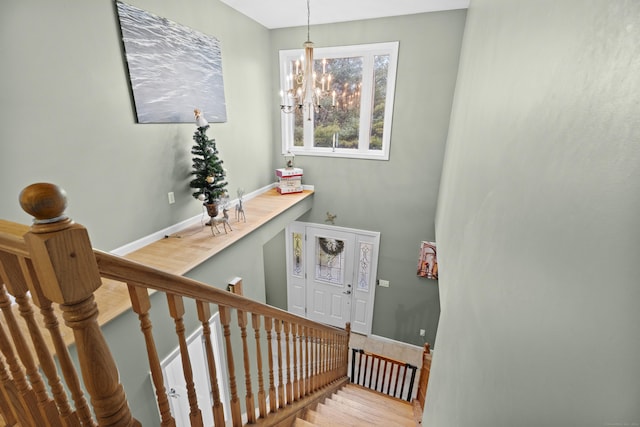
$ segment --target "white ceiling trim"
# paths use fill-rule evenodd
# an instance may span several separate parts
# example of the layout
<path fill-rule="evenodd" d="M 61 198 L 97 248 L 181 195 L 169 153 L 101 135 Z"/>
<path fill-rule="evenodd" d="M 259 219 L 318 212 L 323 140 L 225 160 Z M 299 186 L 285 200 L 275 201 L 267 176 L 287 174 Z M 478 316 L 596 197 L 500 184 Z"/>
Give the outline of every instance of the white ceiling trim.
<path fill-rule="evenodd" d="M 310 21 L 311 25 L 323 24 L 384 17 L 405 15 L 428 12 L 462 9 L 468 8 L 470 0 L 310 0 Z M 254 20 L 269 29 L 307 25 L 307 5 L 306 0 L 220 0 L 225 4 Z"/>

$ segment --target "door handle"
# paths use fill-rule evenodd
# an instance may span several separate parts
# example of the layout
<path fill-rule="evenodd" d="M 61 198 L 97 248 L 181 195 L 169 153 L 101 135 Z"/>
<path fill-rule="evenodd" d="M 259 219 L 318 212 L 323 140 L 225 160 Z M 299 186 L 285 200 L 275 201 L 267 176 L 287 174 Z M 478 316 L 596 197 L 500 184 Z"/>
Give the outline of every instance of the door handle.
<path fill-rule="evenodd" d="M 174 388 L 170 388 L 170 390 L 168 394 L 169 397 L 174 398 L 179 398 L 180 396 L 176 391 Z"/>
<path fill-rule="evenodd" d="M 348 291 L 344 291 L 343 294 L 349 295 L 351 294 L 351 290 L 346 290 Z"/>

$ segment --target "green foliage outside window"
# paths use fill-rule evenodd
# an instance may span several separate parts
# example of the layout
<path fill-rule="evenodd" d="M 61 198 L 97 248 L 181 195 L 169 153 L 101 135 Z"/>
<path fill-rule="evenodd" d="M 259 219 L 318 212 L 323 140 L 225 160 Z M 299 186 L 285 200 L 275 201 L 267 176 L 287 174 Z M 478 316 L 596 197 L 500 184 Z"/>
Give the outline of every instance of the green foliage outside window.
<path fill-rule="evenodd" d="M 390 42 L 366 45 L 315 49 L 314 71 L 317 77 L 315 87 L 322 91 L 319 109 L 296 108 L 294 114 L 283 116 L 283 151 L 292 150 L 297 154 L 328 155 L 362 158 L 388 159 L 389 151 L 392 108 L 393 104 L 398 42 Z M 281 75 L 284 90 L 292 90 L 291 76 L 300 65 L 300 54 L 298 50 L 280 51 L 284 71 Z M 297 90 L 298 80 L 292 89 Z M 330 85 L 325 83 L 330 75 Z"/>

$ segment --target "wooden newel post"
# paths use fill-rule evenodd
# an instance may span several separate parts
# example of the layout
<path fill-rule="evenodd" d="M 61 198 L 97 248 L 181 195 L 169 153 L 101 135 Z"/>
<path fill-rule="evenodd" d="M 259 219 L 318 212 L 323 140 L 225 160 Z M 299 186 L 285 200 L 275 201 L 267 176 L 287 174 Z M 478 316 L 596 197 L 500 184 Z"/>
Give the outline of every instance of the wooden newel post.
<path fill-rule="evenodd" d="M 344 352 L 342 356 L 343 357 L 342 362 L 343 364 L 341 372 L 341 376 L 348 376 L 349 354 L 350 336 L 351 330 L 351 326 L 349 321 L 345 324 L 346 337 L 343 349 Z"/>
<path fill-rule="evenodd" d="M 31 254 L 33 265 L 42 287 L 42 292 L 46 298 L 60 305 L 65 323 L 73 331 L 85 387 L 90 396 L 98 424 L 102 426 L 140 426 L 139 422 L 132 417 L 114 360 L 97 322 L 98 311 L 93 294 L 101 285 L 101 280 L 87 231 L 84 227 L 71 221 L 64 213 L 66 206 L 66 194 L 57 186 L 40 182 L 27 187 L 20 193 L 20 203 L 24 211 L 34 217 L 33 225 L 24 238 Z"/>
<path fill-rule="evenodd" d="M 431 359 L 430 344 L 425 342 L 423 352 L 423 359 L 418 385 L 417 399 L 419 403 L 421 408 L 424 409 L 426 399 L 426 395 L 429 377 L 430 373 Z"/>

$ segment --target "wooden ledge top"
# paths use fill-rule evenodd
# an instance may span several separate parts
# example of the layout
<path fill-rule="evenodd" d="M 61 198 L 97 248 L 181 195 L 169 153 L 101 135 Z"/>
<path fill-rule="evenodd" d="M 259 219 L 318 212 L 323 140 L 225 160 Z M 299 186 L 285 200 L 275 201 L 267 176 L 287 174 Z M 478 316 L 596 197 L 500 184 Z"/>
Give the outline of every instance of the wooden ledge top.
<path fill-rule="evenodd" d="M 229 223 L 233 231 L 225 232 L 221 224 L 217 228 L 221 231 L 213 236 L 211 227 L 203 225 L 209 218 L 205 215 L 201 223 L 192 225 L 163 239 L 156 241 L 123 257 L 177 275 L 183 275 L 231 245 L 285 211 L 313 194 L 313 190 L 306 190 L 301 193 L 280 195 L 275 189 L 271 189 L 251 199 L 243 201 L 243 207 L 246 214 L 246 222 L 237 222 L 233 208 L 229 210 Z"/>
<path fill-rule="evenodd" d="M 280 195 L 274 188 L 242 203 L 247 219 L 246 223 L 235 221 L 234 211 L 230 210 L 230 224 L 233 230 L 225 234 L 220 225 L 220 233 L 212 236 L 211 227 L 197 224 L 188 227 L 165 238 L 156 241 L 123 257 L 172 274 L 183 275 L 268 222 L 280 214 L 311 196 L 314 192 L 310 189 L 299 193 Z M 95 294 L 100 312 L 99 317 L 99 322 L 102 326 L 131 307 L 127 287 L 120 283 L 103 278 L 103 285 Z M 209 218 L 205 216 L 203 223 Z"/>

